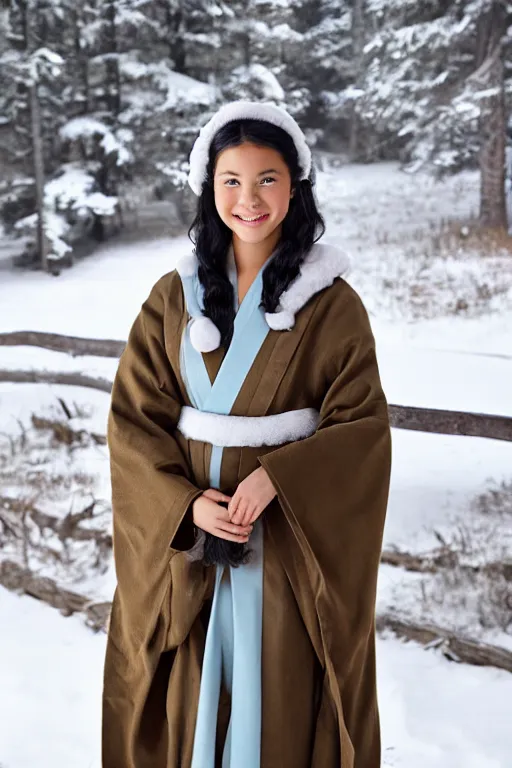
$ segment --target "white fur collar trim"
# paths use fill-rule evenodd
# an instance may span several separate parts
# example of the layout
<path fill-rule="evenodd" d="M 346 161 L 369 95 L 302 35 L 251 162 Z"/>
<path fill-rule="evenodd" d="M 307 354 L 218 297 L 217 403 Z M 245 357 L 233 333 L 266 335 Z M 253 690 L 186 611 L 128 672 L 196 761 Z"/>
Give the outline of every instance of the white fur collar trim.
<path fill-rule="evenodd" d="M 338 247 L 329 244 L 315 243 L 301 266 L 301 272 L 281 296 L 279 305 L 276 312 L 264 314 L 270 328 L 277 330 L 289 330 L 295 325 L 295 315 L 316 293 L 331 285 L 338 276 L 344 276 L 349 272 L 350 262 L 348 255 Z"/>
<path fill-rule="evenodd" d="M 345 277 L 350 270 L 350 260 L 347 254 L 337 246 L 325 243 L 315 243 L 306 256 L 302 264 L 300 273 L 281 296 L 279 306 L 275 312 L 265 314 L 265 319 L 272 330 L 291 330 L 295 323 L 295 316 L 316 293 L 331 285 L 338 276 Z M 219 331 L 210 319 L 200 316 L 189 307 L 189 312 L 194 319 L 191 329 L 191 343 L 198 351 L 207 352 L 217 348 L 220 343 Z M 176 268 L 183 280 L 192 276 L 196 273 L 198 262 L 194 253 L 189 253 L 179 260 Z"/>
<path fill-rule="evenodd" d="M 308 437 L 316 431 L 320 419 L 318 410 L 311 408 L 298 409 L 273 415 L 252 417 L 227 415 L 201 411 L 189 406 L 183 405 L 177 427 L 186 438 L 210 443 L 217 446 L 230 447 L 278 445 Z"/>
<path fill-rule="evenodd" d="M 193 252 L 190 252 L 181 257 L 177 262 L 176 269 L 182 278 L 192 277 L 197 269 L 198 263 L 197 258 Z"/>

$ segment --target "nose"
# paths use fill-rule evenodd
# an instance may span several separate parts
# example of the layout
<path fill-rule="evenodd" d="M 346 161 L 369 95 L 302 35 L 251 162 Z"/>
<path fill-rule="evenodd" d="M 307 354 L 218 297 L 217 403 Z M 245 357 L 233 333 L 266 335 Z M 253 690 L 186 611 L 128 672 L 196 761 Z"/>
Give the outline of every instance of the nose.
<path fill-rule="evenodd" d="M 244 207 L 249 210 L 250 209 L 254 209 L 259 207 L 261 203 L 258 190 L 254 186 L 250 185 L 240 185 L 240 189 L 238 201 L 239 206 Z"/>

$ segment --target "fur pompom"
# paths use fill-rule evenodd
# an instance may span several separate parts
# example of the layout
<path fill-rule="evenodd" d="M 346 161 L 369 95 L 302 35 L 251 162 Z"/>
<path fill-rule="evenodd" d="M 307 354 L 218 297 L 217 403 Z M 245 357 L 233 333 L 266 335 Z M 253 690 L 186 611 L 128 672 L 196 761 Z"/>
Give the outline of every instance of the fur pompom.
<path fill-rule="evenodd" d="M 193 319 L 190 329 L 190 340 L 192 345 L 197 351 L 206 353 L 215 350 L 220 346 L 221 338 L 220 332 L 210 318 L 203 316 Z"/>
<path fill-rule="evenodd" d="M 176 264 L 176 269 L 182 278 L 192 277 L 195 273 L 197 268 L 197 259 L 194 253 L 187 253 L 178 260 Z"/>
<path fill-rule="evenodd" d="M 295 323 L 295 315 L 290 311 L 283 310 L 272 313 L 265 313 L 265 319 L 270 328 L 274 330 L 291 330 Z"/>

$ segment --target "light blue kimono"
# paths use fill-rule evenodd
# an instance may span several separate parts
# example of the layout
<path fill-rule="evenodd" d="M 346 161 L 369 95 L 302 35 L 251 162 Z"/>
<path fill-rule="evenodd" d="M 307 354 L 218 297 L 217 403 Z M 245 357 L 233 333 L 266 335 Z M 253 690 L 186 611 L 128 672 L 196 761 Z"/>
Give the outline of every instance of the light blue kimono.
<path fill-rule="evenodd" d="M 250 546 L 254 553 L 250 563 L 234 568 L 217 565 L 214 593 L 206 640 L 191 768 L 214 768 L 217 718 L 222 676 L 231 697 L 231 716 L 223 754 L 222 768 L 260 768 L 261 732 L 261 665 L 263 570 L 263 533 L 261 518 L 256 521 L 250 540 Z M 188 325 L 183 336 L 180 355 L 182 374 L 192 405 L 200 410 L 220 414 L 229 414 L 240 389 L 269 330 L 263 311 L 260 307 L 263 271 L 268 261 L 262 267 L 239 307 L 236 269 L 230 248 L 228 275 L 234 287 L 236 313 L 233 338 L 212 386 L 201 354 L 191 345 Z M 182 278 L 185 299 L 190 315 L 199 316 L 203 290 L 196 274 Z M 209 478 L 211 488 L 219 488 L 223 447 L 213 445 Z"/>

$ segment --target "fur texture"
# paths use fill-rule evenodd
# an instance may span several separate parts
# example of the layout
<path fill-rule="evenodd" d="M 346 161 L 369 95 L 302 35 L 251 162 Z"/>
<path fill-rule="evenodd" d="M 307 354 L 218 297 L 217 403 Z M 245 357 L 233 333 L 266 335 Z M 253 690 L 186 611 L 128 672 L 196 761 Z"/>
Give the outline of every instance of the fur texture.
<path fill-rule="evenodd" d="M 301 272 L 281 296 L 279 306 L 275 313 L 265 313 L 265 318 L 270 328 L 274 330 L 291 330 L 295 323 L 295 316 L 302 308 L 316 293 L 332 284 L 338 276 L 346 276 L 350 269 L 350 260 L 348 256 L 343 250 L 336 246 L 324 243 L 315 243 L 306 256 L 301 267 Z M 207 352 L 217 348 L 220 343 L 220 334 L 213 322 L 209 320 L 212 327 L 204 328 L 193 337 L 191 328 L 191 342 L 195 349 L 201 352 Z M 192 253 L 186 255 L 179 260 L 176 268 L 182 278 L 187 278 L 193 275 L 198 265 L 196 255 Z M 194 315 L 196 311 L 193 307 L 189 314 Z M 219 336 L 215 336 L 213 328 Z M 212 346 L 217 340 L 216 346 Z"/>
<path fill-rule="evenodd" d="M 190 340 L 193 347 L 200 352 L 206 353 L 214 350 L 219 347 L 221 340 L 221 335 L 219 330 L 210 318 L 204 316 L 194 318 L 190 327 Z"/>
<path fill-rule="evenodd" d="M 197 265 L 197 261 L 196 257 L 194 253 L 187 253 L 178 260 L 176 267 L 176 269 L 182 278 L 192 277 L 196 271 Z"/>
<path fill-rule="evenodd" d="M 301 272 L 281 296 L 278 309 L 273 313 L 265 313 L 265 319 L 272 330 L 291 330 L 295 323 L 295 315 L 316 293 L 332 284 L 336 277 L 347 274 L 350 264 L 349 259 L 345 252 L 337 247 L 328 244 L 316 243 L 308 253 L 301 267 Z"/>
<path fill-rule="evenodd" d="M 183 405 L 177 427 L 185 437 L 224 447 L 263 446 L 277 445 L 305 438 L 313 434 L 319 424 L 319 412 L 312 408 L 297 409 L 274 415 L 253 417 L 228 415 L 203 412 L 188 406 Z"/>
<path fill-rule="evenodd" d="M 311 171 L 311 153 L 301 128 L 291 115 L 283 108 L 268 102 L 261 103 L 242 100 L 238 100 L 223 105 L 201 129 L 194 143 L 189 159 L 190 168 L 188 182 L 194 193 L 199 196 L 201 192 L 203 183 L 206 179 L 206 170 L 208 162 L 209 149 L 211 142 L 218 130 L 232 120 L 248 118 L 263 120 L 279 127 L 286 131 L 292 138 L 296 146 L 302 172 L 300 180 L 308 179 Z"/>

